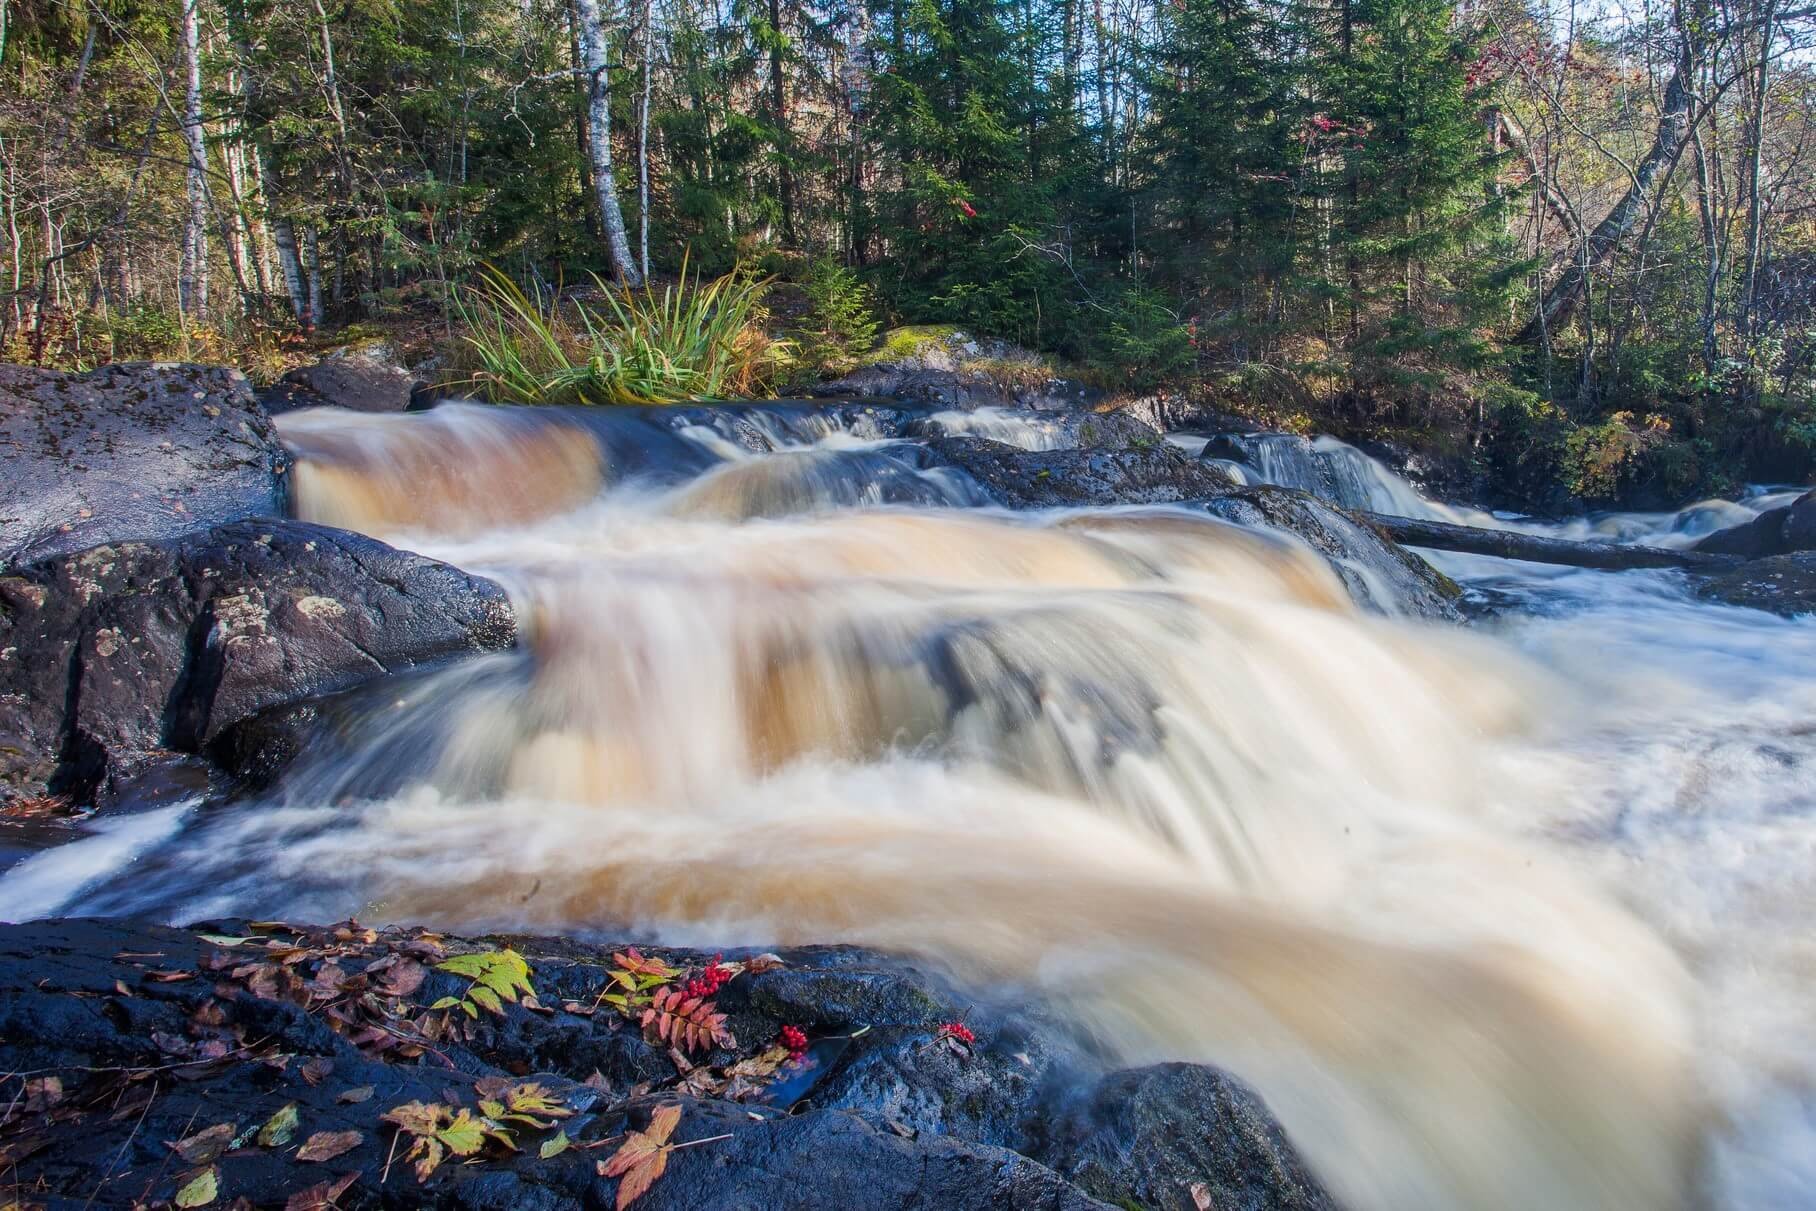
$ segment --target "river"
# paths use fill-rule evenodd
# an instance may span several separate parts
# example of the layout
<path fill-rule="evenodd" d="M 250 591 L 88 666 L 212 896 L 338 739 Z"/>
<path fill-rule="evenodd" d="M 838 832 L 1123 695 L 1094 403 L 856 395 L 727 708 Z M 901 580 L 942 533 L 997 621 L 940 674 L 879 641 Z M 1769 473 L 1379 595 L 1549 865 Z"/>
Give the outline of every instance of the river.
<path fill-rule="evenodd" d="M 851 940 L 931 955 L 967 976 L 1055 998 L 1128 1060 L 1196 1057 L 1233 1069 L 1262 1091 L 1332 1191 L 1356 1209 L 1795 1208 L 1816 1203 L 1816 622 L 1698 602 L 1674 572 L 1571 572 L 1475 557 L 1432 555 L 1481 609 L 1463 628 L 1360 612 L 1323 559 L 1287 534 L 1241 528 L 1182 507 L 1002 513 L 951 469 L 925 465 L 907 444 L 784 409 L 645 432 L 458 405 L 407 417 L 308 412 L 285 417 L 301 516 L 361 530 L 502 581 L 518 604 L 521 646 L 352 696 L 266 802 L 182 805 L 126 818 L 0 875 L 0 898 L 15 915 L 142 911 L 181 921 L 222 914 L 413 921 L 651 937 L 714 946 Z M 1256 455 L 1249 473 L 1373 508 L 1621 541 L 1683 544 L 1776 498 L 1546 526 L 1431 503 L 1357 451 L 1324 441 Z M 1056 444 L 1051 429 L 992 412 L 938 423 L 1036 449 Z"/>

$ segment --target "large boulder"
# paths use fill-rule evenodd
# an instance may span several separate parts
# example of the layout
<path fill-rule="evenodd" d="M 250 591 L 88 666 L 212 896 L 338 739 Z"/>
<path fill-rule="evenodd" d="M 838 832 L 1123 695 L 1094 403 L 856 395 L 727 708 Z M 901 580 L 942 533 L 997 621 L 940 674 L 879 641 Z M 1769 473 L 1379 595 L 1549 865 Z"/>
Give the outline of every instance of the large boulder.
<path fill-rule="evenodd" d="M 509 599 L 499 586 L 438 562 L 347 532 L 296 521 L 241 521 L 170 540 L 106 544 L 16 569 L 0 579 L 0 801 L 54 794 L 85 803 L 165 752 L 198 753 L 227 726 L 267 708 L 454 655 L 511 646 L 516 633 Z"/>
<path fill-rule="evenodd" d="M 1728 572 L 1699 578 L 1695 585 L 1697 594 L 1707 600 L 1764 611 L 1787 617 L 1816 614 L 1816 551 L 1802 551 L 1751 560 Z"/>
<path fill-rule="evenodd" d="M 1258 1100 L 1223 1074 L 1192 1064 L 1108 1074 L 1037 1005 L 996 1005 L 988 990 L 961 989 L 909 962 L 844 946 L 790 949 L 729 980 L 714 997 L 731 1037 L 691 1056 L 658 1042 L 606 1003 L 617 948 L 542 938 L 507 939 L 528 962 L 537 1005 L 509 1001 L 472 1017 L 429 1009 L 439 998 L 468 996 L 474 981 L 433 967 L 448 954 L 492 954 L 502 940 L 224 922 L 187 931 L 118 920 L 71 920 L 0 928 L 0 1071 L 15 1074 L 0 1092 L 0 1154 L 13 1180 L 48 1202 L 122 1208 L 166 1199 L 211 1173 L 219 1204 L 277 1205 L 350 1173 L 340 1207 L 593 1209 L 623 1196 L 599 1168 L 663 1106 L 680 1109 L 664 1169 L 635 1204 L 641 1209 L 743 1208 L 1106 1211 L 1110 1207 L 1291 1211 L 1329 1207 Z M 407 1136 L 381 1116 L 409 1103 L 477 1116 L 502 1112 L 530 1081 L 557 1112 L 506 1121 L 515 1140 L 445 1160 L 419 1181 Z M 802 1061 L 780 1064 L 770 1045 L 790 1025 L 810 1040 Z M 700 952 L 659 949 L 656 954 L 691 977 L 713 960 Z M 969 1044 L 943 1026 L 972 1011 Z M 1053 1067 L 1054 1054 L 1088 1067 Z"/>
<path fill-rule="evenodd" d="M 410 407 L 420 384 L 402 365 L 394 347 L 385 341 L 371 341 L 336 349 L 319 362 L 287 372 L 267 398 L 274 411 L 309 406 L 332 406 L 367 412 L 402 412 Z"/>
<path fill-rule="evenodd" d="M 1360 605 L 1384 613 L 1447 621 L 1457 620 L 1461 588 L 1417 555 L 1400 546 L 1378 528 L 1337 507 L 1304 492 L 1269 486 L 1256 486 L 1229 492 L 1204 503 L 1207 511 L 1226 520 L 1249 526 L 1266 526 L 1293 534 L 1324 556 Z"/>
<path fill-rule="evenodd" d="M 1100 446 L 1078 449 L 1031 451 L 983 438 L 938 438 L 928 442 L 932 456 L 942 464 L 959 468 L 982 486 L 999 504 L 1012 509 L 1170 503 L 1202 498 L 1229 490 L 1234 484 L 1221 467 L 1189 457 L 1159 437 L 1118 448 Z"/>
<path fill-rule="evenodd" d="M 1717 531 L 1698 541 L 1692 549 L 1704 553 L 1735 555 L 1747 559 L 1758 559 L 1816 549 L 1816 491 L 1811 491 L 1789 504 L 1766 510 L 1748 522 Z"/>
<path fill-rule="evenodd" d="M 0 366 L 0 569 L 126 538 L 159 539 L 251 515 L 281 515 L 289 459 L 245 378 L 232 369 L 181 364 L 121 363 L 81 374 L 18 366 Z"/>

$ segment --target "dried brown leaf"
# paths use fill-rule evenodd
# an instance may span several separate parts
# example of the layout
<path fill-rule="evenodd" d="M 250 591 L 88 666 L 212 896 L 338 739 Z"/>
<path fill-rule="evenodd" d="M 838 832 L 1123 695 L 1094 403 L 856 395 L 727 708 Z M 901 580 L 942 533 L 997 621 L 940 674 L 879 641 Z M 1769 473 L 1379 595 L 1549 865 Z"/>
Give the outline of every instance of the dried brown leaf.
<path fill-rule="evenodd" d="M 348 1088 L 338 1095 L 337 1101 L 344 1104 L 355 1104 L 362 1103 L 370 1099 L 375 1091 L 375 1087 L 370 1085 Z"/>
<path fill-rule="evenodd" d="M 236 1125 L 232 1123 L 220 1123 L 179 1140 L 166 1143 L 185 1163 L 192 1165 L 202 1165 L 210 1163 L 226 1151 L 236 1132 Z"/>
<path fill-rule="evenodd" d="M 290 1196 L 285 1205 L 285 1211 L 329 1211 L 340 1196 L 358 1180 L 360 1173 L 352 1172 L 331 1180 L 311 1186 Z"/>
<path fill-rule="evenodd" d="M 341 1155 L 360 1145 L 365 1137 L 358 1129 L 335 1132 L 319 1132 L 311 1136 L 296 1154 L 296 1160 L 305 1162 L 325 1162 Z"/>
<path fill-rule="evenodd" d="M 307 1061 L 299 1067 L 299 1073 L 309 1086 L 317 1086 L 333 1072 L 334 1064 L 330 1058 L 317 1056 Z"/>

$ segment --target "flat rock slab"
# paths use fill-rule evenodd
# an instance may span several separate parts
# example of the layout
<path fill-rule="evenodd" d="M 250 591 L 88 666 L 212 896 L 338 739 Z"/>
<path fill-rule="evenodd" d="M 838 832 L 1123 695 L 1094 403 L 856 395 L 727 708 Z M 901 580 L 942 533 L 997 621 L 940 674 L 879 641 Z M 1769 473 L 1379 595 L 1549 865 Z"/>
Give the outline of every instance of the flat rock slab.
<path fill-rule="evenodd" d="M 347 531 L 293 521 L 247 521 L 157 542 L 116 542 L 22 567 L 0 578 L 0 801 L 54 794 L 85 803 L 151 758 L 170 752 L 197 753 L 228 726 L 262 710 L 433 661 L 512 645 L 516 632 L 508 597 L 497 584 Z"/>
<path fill-rule="evenodd" d="M 0 1156 L 9 1181 L 49 1206 L 159 1206 L 212 1167 L 219 1205 L 282 1206 L 311 1187 L 349 1177 L 335 1207 L 601 1209 L 623 1196 L 599 1167 L 662 1107 L 680 1110 L 664 1170 L 635 1204 L 641 1211 L 728 1208 L 1106 1211 L 1109 1207 L 1240 1211 L 1330 1211 L 1257 1098 L 1221 1072 L 1194 1064 L 1103 1074 L 1037 1006 L 958 988 L 914 962 L 851 947 L 792 948 L 732 977 L 713 997 L 731 1037 L 686 1058 L 602 1001 L 619 947 L 547 938 L 475 939 L 225 922 L 188 930 L 117 920 L 56 920 L 0 928 Z M 411 1142 L 381 1116 L 411 1102 L 477 1114 L 529 1081 L 563 1111 L 539 1124 L 510 1119 L 514 1146 L 486 1145 L 465 1163 L 451 1155 L 421 1181 L 406 1156 Z M 437 1026 L 434 1002 L 466 994 L 473 981 L 434 968 L 448 954 L 488 953 L 507 942 L 527 960 L 539 1008 L 512 1002 Z M 805 1059 L 747 1075 L 786 1025 L 810 1039 Z M 654 948 L 685 980 L 716 959 L 701 952 Z M 959 1045 L 941 1027 L 963 1016 L 976 1038 Z"/>
<path fill-rule="evenodd" d="M 964 471 L 1002 505 L 1014 509 L 1170 503 L 1194 500 L 1229 490 L 1233 485 L 1228 475 L 1215 465 L 1191 458 L 1157 436 L 1133 445 L 1031 451 L 980 437 L 948 437 L 932 439 L 927 446 L 936 460 Z"/>
<path fill-rule="evenodd" d="M 1723 574 L 1698 578 L 1694 589 L 1701 598 L 1726 604 L 1761 610 L 1787 617 L 1816 614 L 1816 552 L 1806 551 L 1750 560 Z"/>
<path fill-rule="evenodd" d="M 277 516 L 284 512 L 283 478 L 290 461 L 244 376 L 232 369 L 183 364 L 120 363 L 80 375 L 22 366 L 0 366 L 0 569 L 125 538 L 158 539 L 249 516 Z"/>

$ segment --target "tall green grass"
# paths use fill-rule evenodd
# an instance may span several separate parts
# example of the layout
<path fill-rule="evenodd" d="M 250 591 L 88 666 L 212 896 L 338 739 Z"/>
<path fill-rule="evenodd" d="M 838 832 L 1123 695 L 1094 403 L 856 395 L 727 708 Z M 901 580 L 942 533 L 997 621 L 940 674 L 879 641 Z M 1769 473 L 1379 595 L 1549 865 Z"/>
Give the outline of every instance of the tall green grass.
<path fill-rule="evenodd" d="M 611 288 L 594 276 L 603 304 L 562 304 L 554 291 L 527 292 L 495 267 L 484 266 L 477 281 L 457 291 L 454 306 L 465 331 L 463 350 L 469 373 L 458 381 L 493 401 L 584 404 L 663 404 L 765 395 L 793 366 L 792 344 L 771 338 L 763 328 L 766 281 L 738 270 L 707 282 L 689 274 L 685 262 L 678 282 L 629 290 Z"/>

